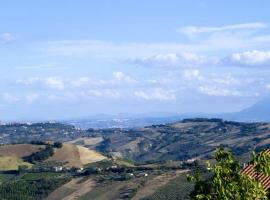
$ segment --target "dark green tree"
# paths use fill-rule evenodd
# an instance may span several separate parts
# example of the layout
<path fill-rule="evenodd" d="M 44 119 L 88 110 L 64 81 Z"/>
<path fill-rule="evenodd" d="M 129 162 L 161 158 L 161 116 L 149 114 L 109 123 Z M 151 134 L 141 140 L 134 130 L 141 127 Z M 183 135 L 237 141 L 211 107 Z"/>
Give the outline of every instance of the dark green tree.
<path fill-rule="evenodd" d="M 191 181 L 195 182 L 194 190 L 191 194 L 191 199 L 214 200 L 266 200 L 267 198 L 267 194 L 264 190 L 260 182 L 255 179 L 253 179 L 248 176 L 241 173 L 241 168 L 239 162 L 235 158 L 232 153 L 233 152 L 227 151 L 221 147 L 216 151 L 215 156 L 216 163 L 212 165 L 208 164 L 208 169 L 210 170 L 211 174 L 210 178 L 206 179 L 201 178 L 200 173 L 195 173 L 195 175 L 189 175 L 188 178 Z M 253 163 L 256 165 L 255 169 L 261 172 L 270 172 L 269 166 L 270 156 L 263 154 L 254 155 Z"/>

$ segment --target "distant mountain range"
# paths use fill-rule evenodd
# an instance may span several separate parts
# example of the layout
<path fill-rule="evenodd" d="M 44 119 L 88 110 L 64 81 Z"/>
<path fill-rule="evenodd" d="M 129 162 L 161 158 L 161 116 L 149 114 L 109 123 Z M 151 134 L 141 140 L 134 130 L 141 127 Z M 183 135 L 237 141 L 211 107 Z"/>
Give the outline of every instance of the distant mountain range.
<path fill-rule="evenodd" d="M 268 99 L 264 99 L 258 102 L 254 105 L 246 109 L 245 109 L 238 113 L 234 113 L 228 116 L 230 119 L 240 121 L 250 121 L 265 122 L 269 122 L 270 120 L 270 98 L 266 98 Z"/>

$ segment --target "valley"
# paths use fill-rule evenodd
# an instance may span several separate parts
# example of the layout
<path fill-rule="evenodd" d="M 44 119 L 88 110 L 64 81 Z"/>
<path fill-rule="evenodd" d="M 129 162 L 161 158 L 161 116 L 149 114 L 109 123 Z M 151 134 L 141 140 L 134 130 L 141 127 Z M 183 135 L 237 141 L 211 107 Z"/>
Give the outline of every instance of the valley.
<path fill-rule="evenodd" d="M 217 147 L 222 146 L 231 150 L 235 153 L 242 163 L 249 161 L 252 149 L 258 151 L 270 147 L 270 123 L 242 123 L 215 119 L 195 118 L 193 119 L 186 119 L 172 123 L 147 126 L 142 128 L 124 129 L 117 128 L 109 129 L 80 129 L 73 126 L 58 123 L 12 124 L 0 126 L 0 194 L 5 195 L 5 199 L 45 199 L 49 200 L 72 199 L 86 200 L 91 199 L 101 200 L 110 199 L 131 199 L 135 200 L 144 199 L 154 200 L 161 199 L 189 199 L 189 194 L 194 185 L 186 180 L 186 175 L 199 168 L 206 171 L 206 162 L 213 160 L 213 155 Z M 23 185 L 28 187 L 39 184 L 28 192 Z M 19 188 L 9 191 L 8 187 Z"/>

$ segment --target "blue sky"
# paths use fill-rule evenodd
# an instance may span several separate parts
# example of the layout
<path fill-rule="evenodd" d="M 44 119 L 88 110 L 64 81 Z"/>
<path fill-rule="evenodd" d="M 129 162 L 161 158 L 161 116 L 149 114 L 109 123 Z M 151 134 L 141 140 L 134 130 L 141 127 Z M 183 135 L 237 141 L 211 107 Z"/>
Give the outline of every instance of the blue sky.
<path fill-rule="evenodd" d="M 0 120 L 37 119 L 55 119 L 74 118 L 102 114 L 127 113 L 131 114 L 161 112 L 178 113 L 208 113 L 235 112 L 247 107 L 259 100 L 269 96 L 270 88 L 270 17 L 269 12 L 270 2 L 266 0 L 251 1 L 253 0 L 226 1 L 202 0 L 187 1 L 181 0 L 137 0 L 57 0 L 27 1 L 11 0 L 1 2 L 0 13 Z"/>

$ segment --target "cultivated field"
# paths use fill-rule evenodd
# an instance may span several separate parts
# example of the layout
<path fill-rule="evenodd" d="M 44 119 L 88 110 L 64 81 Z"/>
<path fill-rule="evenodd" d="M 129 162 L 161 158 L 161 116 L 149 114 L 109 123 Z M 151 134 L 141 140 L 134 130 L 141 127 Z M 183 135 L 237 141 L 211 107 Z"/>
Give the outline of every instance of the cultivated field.
<path fill-rule="evenodd" d="M 24 158 L 22 157 L 28 156 L 36 152 L 41 150 L 41 149 L 45 147 L 42 145 L 23 144 L 22 144 L 18 144 L 14 145 L 6 145 L 0 146 L 0 156 L 15 156 L 19 158 Z"/>
<path fill-rule="evenodd" d="M 100 161 L 106 159 L 106 157 L 95 151 L 84 147 L 70 144 L 64 144 L 62 148 L 58 149 L 56 149 L 54 155 L 47 160 L 50 161 L 55 161 L 64 163 L 65 166 L 72 167 L 83 167 L 83 165 L 94 162 Z"/>
<path fill-rule="evenodd" d="M 30 163 L 25 162 L 21 159 L 14 156 L 0 156 L 0 170 L 6 171 L 7 170 L 18 170 L 19 166 L 25 166 L 29 168 L 32 166 Z"/>

